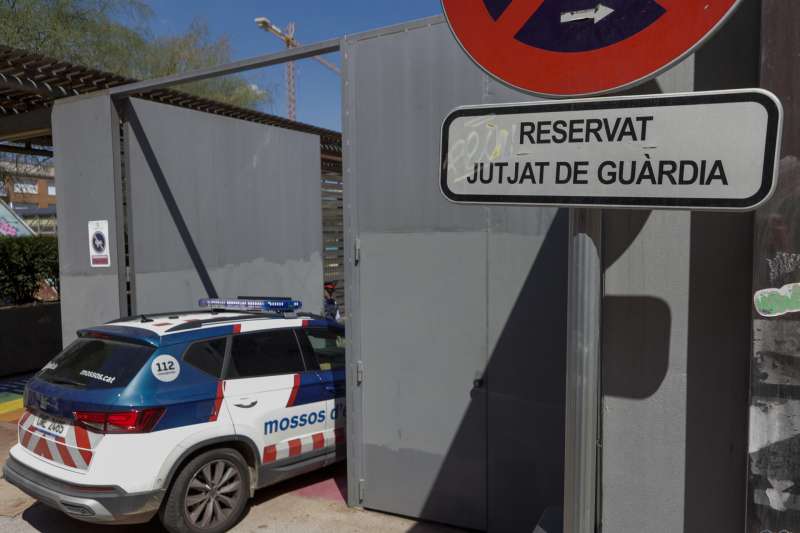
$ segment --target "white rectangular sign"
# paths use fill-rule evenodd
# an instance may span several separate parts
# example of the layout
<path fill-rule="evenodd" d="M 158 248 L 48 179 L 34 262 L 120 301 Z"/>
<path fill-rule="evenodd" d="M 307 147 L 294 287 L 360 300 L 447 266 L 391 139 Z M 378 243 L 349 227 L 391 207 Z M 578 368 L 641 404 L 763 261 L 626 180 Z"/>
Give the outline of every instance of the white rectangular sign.
<path fill-rule="evenodd" d="M 444 120 L 440 188 L 448 199 L 457 203 L 741 210 L 753 209 L 768 199 L 774 190 L 782 124 L 782 106 L 776 97 L 765 90 L 752 89 L 732 91 L 589 99 L 457 108 Z"/>
<path fill-rule="evenodd" d="M 92 268 L 106 268 L 111 266 L 108 224 L 108 220 L 88 221 L 89 252 L 90 264 Z"/>

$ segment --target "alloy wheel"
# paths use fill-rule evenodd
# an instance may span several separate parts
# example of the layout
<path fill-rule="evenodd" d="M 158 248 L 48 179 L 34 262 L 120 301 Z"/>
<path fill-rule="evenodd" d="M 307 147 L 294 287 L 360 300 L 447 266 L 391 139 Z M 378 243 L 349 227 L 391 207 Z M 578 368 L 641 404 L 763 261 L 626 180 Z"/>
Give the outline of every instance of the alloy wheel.
<path fill-rule="evenodd" d="M 184 500 L 184 511 L 188 522 L 196 528 L 202 529 L 212 528 L 229 517 L 233 512 L 243 494 L 242 480 L 237 467 L 228 460 L 216 459 L 206 464 L 197 471 L 189 482 Z"/>

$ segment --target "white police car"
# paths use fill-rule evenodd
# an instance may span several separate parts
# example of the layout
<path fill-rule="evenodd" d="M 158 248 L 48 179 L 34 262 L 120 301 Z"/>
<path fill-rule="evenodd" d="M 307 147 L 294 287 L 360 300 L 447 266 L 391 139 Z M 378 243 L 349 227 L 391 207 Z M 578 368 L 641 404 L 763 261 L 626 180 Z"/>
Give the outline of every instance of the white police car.
<path fill-rule="evenodd" d="M 149 521 L 156 513 L 169 531 L 223 532 L 237 522 L 254 490 L 344 459 L 344 329 L 340 324 L 310 315 L 294 314 L 301 304 L 295 300 L 273 299 L 201 300 L 210 311 L 155 315 L 121 320 L 78 332 L 79 338 L 49 363 L 26 385 L 25 412 L 18 424 L 19 439 L 4 467 L 5 479 L 37 499 L 76 518 L 92 522 L 133 523 Z"/>

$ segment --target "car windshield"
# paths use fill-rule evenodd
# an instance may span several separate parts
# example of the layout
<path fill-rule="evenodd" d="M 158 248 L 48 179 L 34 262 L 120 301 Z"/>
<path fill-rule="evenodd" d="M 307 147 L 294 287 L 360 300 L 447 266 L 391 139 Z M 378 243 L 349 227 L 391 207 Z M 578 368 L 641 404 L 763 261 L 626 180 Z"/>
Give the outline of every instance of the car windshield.
<path fill-rule="evenodd" d="M 114 340 L 82 338 L 75 341 L 45 366 L 36 377 L 51 383 L 82 388 L 114 388 L 126 386 L 141 368 L 154 351 L 153 347 Z"/>

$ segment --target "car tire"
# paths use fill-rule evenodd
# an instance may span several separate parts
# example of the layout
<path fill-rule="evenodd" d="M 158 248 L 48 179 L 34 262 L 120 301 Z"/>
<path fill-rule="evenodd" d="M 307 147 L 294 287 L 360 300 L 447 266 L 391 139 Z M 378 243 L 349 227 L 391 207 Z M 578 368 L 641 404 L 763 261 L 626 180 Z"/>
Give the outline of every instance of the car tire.
<path fill-rule="evenodd" d="M 160 521 L 165 528 L 172 533 L 221 533 L 231 528 L 241 519 L 250 495 L 249 468 L 240 453 L 227 447 L 203 452 L 191 460 L 179 471 L 159 512 Z"/>

